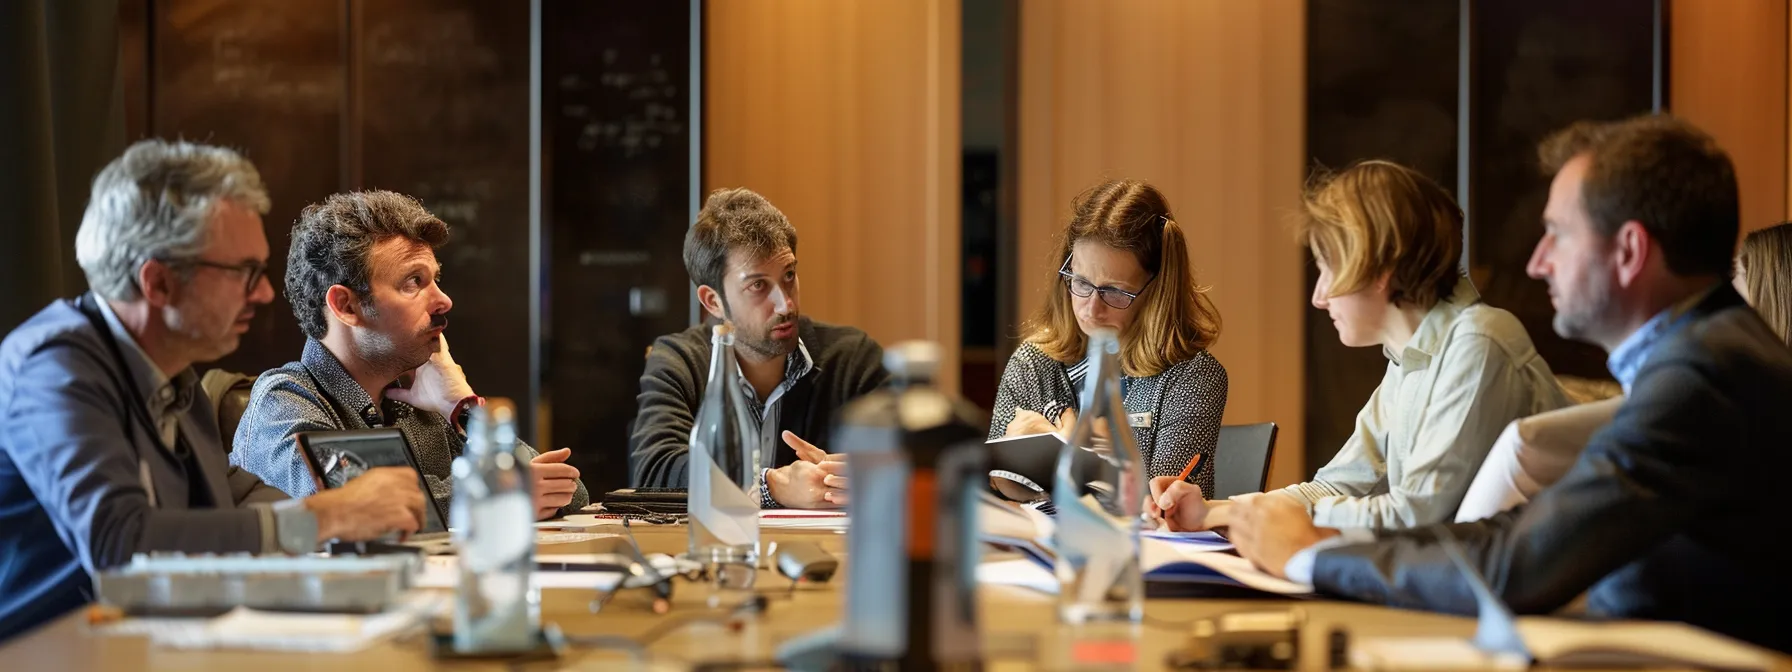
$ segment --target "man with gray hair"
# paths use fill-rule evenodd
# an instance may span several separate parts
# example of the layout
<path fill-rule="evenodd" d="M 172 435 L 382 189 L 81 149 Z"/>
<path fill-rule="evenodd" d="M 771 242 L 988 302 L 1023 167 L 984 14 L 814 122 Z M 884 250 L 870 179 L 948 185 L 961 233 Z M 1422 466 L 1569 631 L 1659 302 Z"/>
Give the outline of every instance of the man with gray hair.
<path fill-rule="evenodd" d="M 92 600 L 92 574 L 128 562 L 135 553 L 306 553 L 326 539 L 368 540 L 393 531 L 413 532 L 424 523 L 424 499 L 409 469 L 375 469 L 343 488 L 296 501 L 228 464 L 212 405 L 194 399 L 202 393 L 193 366 L 232 353 L 257 308 L 274 298 L 264 270 L 269 248 L 261 223 L 269 201 L 254 165 L 231 150 L 192 143 L 149 140 L 137 143 L 98 173 L 77 239 L 76 254 L 93 291 L 76 299 L 54 301 L 0 341 L 0 548 L 9 549 L 0 567 L 0 641 L 43 624 Z"/>

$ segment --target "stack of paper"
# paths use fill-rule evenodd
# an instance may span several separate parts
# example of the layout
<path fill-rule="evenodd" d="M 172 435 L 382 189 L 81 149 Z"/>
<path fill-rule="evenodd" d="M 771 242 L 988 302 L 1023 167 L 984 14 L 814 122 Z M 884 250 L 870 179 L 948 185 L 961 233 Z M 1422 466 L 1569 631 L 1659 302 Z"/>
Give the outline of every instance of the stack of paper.
<path fill-rule="evenodd" d="M 157 646 L 188 649 L 244 649 L 280 651 L 345 653 L 358 651 L 415 627 L 422 627 L 434 615 L 446 607 L 446 596 L 421 594 L 407 599 L 396 608 L 382 613 L 369 615 L 268 612 L 239 607 L 217 618 L 132 618 L 104 627 L 107 634 L 146 636 Z"/>
<path fill-rule="evenodd" d="M 848 527 L 849 520 L 845 511 L 833 510 L 768 509 L 760 511 L 760 520 L 759 524 L 762 529 L 817 529 L 844 532 Z"/>
<path fill-rule="evenodd" d="M 1174 532 L 1162 530 L 1148 530 L 1141 533 L 1142 538 L 1157 539 L 1177 544 L 1186 548 L 1198 548 L 1204 550 L 1221 551 L 1230 550 L 1234 548 L 1230 541 L 1216 533 L 1211 531 L 1183 532 Z"/>
<path fill-rule="evenodd" d="M 531 584 L 537 588 L 564 588 L 602 590 L 611 590 L 624 578 L 620 571 L 538 570 L 531 573 Z M 459 558 L 455 556 L 432 556 L 425 559 L 423 570 L 417 576 L 413 584 L 416 588 L 456 588 L 459 580 Z M 538 566 L 591 564 L 610 559 L 591 554 L 538 554 L 535 559 Z"/>
<path fill-rule="evenodd" d="M 1213 532 L 1176 533 L 1160 531 L 1150 531 L 1140 534 L 1141 566 L 1148 582 L 1210 583 L 1247 588 L 1280 595 L 1310 595 L 1313 586 L 1284 580 L 1257 569 L 1247 560 L 1231 552 L 1231 543 Z M 1053 521 L 1042 513 L 987 497 L 979 513 L 981 539 L 989 543 L 1022 553 L 1038 571 L 1027 571 L 1013 561 L 988 564 L 996 566 L 980 568 L 979 579 L 986 582 L 1037 587 L 1045 584 L 1053 569 L 1055 554 L 1052 539 L 1055 529 Z"/>

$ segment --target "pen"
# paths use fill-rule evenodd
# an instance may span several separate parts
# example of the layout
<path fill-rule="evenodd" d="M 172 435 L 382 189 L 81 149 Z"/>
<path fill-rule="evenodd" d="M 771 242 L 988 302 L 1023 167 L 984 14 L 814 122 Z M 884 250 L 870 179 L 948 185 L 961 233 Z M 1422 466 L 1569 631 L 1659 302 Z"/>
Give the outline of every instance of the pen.
<path fill-rule="evenodd" d="M 1201 462 L 1203 455 L 1197 452 L 1194 456 L 1177 477 L 1177 481 L 1186 481 L 1194 472 L 1198 467 Z M 1149 525 L 1150 529 L 1162 529 L 1164 525 L 1162 518 L 1152 517 L 1147 514 L 1144 521 Z M 1167 509 L 1163 513 L 1168 514 Z"/>
<path fill-rule="evenodd" d="M 1203 455 L 1197 452 L 1191 461 L 1185 467 L 1178 476 L 1177 480 L 1182 481 L 1186 481 L 1197 468 L 1201 461 Z"/>

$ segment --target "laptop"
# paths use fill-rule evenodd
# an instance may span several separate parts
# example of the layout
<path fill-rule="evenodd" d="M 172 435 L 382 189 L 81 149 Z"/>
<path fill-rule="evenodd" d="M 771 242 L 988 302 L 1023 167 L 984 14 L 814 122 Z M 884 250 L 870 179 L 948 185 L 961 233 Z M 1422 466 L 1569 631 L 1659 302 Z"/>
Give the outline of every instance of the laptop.
<path fill-rule="evenodd" d="M 445 513 L 441 510 L 418 466 L 412 450 L 402 432 L 395 428 L 303 432 L 296 435 L 298 448 L 313 476 L 319 491 L 338 488 L 374 467 L 405 467 L 417 474 L 418 486 L 426 501 L 426 520 L 423 528 L 409 537 L 409 541 L 428 541 L 448 538 Z"/>

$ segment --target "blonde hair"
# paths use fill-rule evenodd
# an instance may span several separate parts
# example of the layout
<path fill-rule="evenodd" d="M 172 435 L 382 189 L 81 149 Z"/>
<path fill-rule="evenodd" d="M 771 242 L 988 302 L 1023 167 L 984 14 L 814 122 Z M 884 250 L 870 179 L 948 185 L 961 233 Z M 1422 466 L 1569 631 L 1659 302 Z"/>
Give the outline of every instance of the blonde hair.
<path fill-rule="evenodd" d="M 1450 296 L 1462 275 L 1459 267 L 1463 244 L 1463 213 L 1444 188 L 1415 170 L 1385 160 L 1362 161 L 1336 173 L 1316 175 L 1304 196 L 1300 234 L 1313 252 L 1333 272 L 1333 284 L 1325 290 L 1330 297 L 1351 294 L 1372 286 L 1385 274 L 1389 276 L 1388 301 L 1427 308 Z"/>
<path fill-rule="evenodd" d="M 1792 222 L 1782 222 L 1773 226 L 1752 232 L 1744 239 L 1737 261 L 1746 275 L 1745 279 L 1748 301 L 1778 336 L 1792 345 Z"/>
<path fill-rule="evenodd" d="M 1058 290 L 1050 293 L 1043 307 L 1025 324 L 1022 336 L 1052 359 L 1071 364 L 1086 357 L 1086 337 L 1077 324 L 1068 289 L 1057 272 L 1058 264 L 1069 259 L 1075 244 L 1084 239 L 1131 252 L 1152 278 L 1129 309 L 1141 312 L 1121 334 L 1121 371 L 1132 377 L 1151 377 L 1189 359 L 1216 343 L 1221 326 L 1220 315 L 1206 294 L 1207 289 L 1197 284 L 1184 236 L 1160 190 L 1138 180 L 1113 180 L 1090 189 L 1076 199 L 1070 223 L 1060 235 L 1051 273 Z"/>

